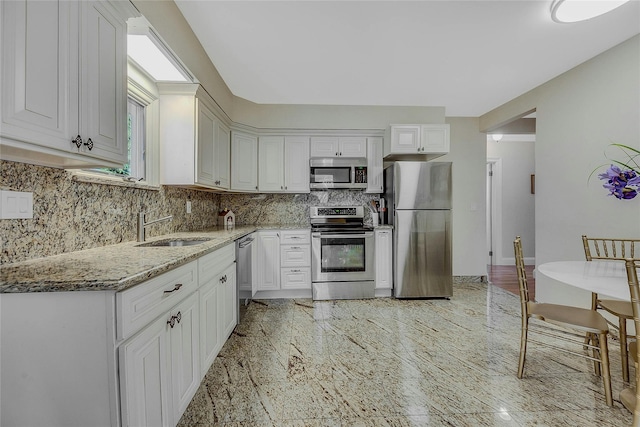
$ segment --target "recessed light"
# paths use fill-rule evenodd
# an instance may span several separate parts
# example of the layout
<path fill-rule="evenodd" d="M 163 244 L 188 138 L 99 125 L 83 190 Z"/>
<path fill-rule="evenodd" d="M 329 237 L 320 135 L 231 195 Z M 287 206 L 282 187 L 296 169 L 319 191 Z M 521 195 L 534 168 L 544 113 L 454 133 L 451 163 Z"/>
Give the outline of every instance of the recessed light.
<path fill-rule="evenodd" d="M 604 14 L 616 8 L 630 0 L 554 0 L 551 5 L 551 14 L 553 21 L 561 23 L 572 23 L 587 20 Z"/>

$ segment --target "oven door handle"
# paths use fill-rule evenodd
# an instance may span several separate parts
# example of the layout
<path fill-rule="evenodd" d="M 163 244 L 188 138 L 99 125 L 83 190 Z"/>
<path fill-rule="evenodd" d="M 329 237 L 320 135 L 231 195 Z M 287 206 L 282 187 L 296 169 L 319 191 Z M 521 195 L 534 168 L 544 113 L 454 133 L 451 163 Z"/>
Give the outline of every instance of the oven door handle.
<path fill-rule="evenodd" d="M 374 237 L 374 233 L 372 232 L 353 233 L 335 234 L 328 234 L 322 233 L 316 232 L 318 233 L 312 233 L 312 238 L 347 238 L 351 237 L 358 238 L 369 238 Z"/>

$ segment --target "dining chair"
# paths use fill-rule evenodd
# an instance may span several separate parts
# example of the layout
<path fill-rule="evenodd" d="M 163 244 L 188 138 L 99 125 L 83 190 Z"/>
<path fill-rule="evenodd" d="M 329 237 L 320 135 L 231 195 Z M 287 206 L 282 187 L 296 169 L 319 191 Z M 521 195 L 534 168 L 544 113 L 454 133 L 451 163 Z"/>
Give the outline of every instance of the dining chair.
<path fill-rule="evenodd" d="M 563 305 L 543 303 L 538 303 L 530 298 L 525 269 L 521 238 L 518 235 L 514 241 L 514 248 L 521 306 L 521 319 L 522 323 L 518 371 L 517 375 L 519 379 L 523 378 L 527 347 L 528 342 L 543 346 L 554 348 L 559 351 L 586 358 L 594 362 L 595 373 L 602 376 L 607 406 L 613 406 L 607 339 L 609 332 L 608 324 L 601 314 L 593 310 Z M 567 349 L 551 342 L 531 339 L 527 336 L 532 333 L 553 338 L 554 342 L 561 341 L 570 342 L 580 346 L 584 345 L 592 352 L 578 352 Z M 538 322 L 530 323 L 531 319 L 549 323 L 556 327 L 550 327 Z M 583 338 L 587 334 L 589 339 L 588 343 L 583 343 Z"/>
<path fill-rule="evenodd" d="M 640 375 L 638 362 L 640 358 L 638 351 L 638 339 L 640 336 L 640 286 L 638 278 L 638 271 L 640 268 L 640 260 L 636 259 L 626 259 L 625 263 L 630 293 L 634 324 L 636 332 L 636 341 L 629 343 L 629 353 L 635 364 L 635 380 L 632 387 L 626 388 L 621 391 L 619 395 L 621 403 L 633 414 L 633 427 L 640 427 L 640 406 L 636 403 L 640 401 Z"/>
<path fill-rule="evenodd" d="M 623 261 L 627 258 L 635 258 L 636 254 L 640 255 L 640 239 L 593 238 L 583 235 L 582 238 L 585 255 L 587 261 L 598 260 L 618 260 Z M 619 319 L 617 325 L 607 320 L 610 325 L 618 329 L 619 335 L 623 381 L 629 382 L 628 342 L 628 338 L 635 338 L 635 335 L 629 335 L 627 332 L 627 321 L 633 320 L 633 315 L 631 302 L 612 299 L 600 299 L 597 293 L 592 293 L 592 310 L 604 310 Z"/>

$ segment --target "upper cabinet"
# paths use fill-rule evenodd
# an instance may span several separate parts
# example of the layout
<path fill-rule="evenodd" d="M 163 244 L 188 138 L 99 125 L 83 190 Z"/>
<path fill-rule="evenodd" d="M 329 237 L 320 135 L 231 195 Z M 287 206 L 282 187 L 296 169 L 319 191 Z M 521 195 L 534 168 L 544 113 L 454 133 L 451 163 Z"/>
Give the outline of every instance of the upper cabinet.
<path fill-rule="evenodd" d="M 383 193 L 383 137 L 369 137 L 367 140 L 367 186 L 366 193 Z"/>
<path fill-rule="evenodd" d="M 450 142 L 450 128 L 449 124 L 424 124 L 420 125 L 390 125 L 390 136 L 385 144 L 385 148 L 384 153 L 385 157 L 397 155 L 420 155 L 437 154 L 441 155 L 449 152 Z"/>
<path fill-rule="evenodd" d="M 23 0 L 0 3 L 2 29 L 2 100 L 1 153 L 3 159 L 55 166 L 122 166 L 127 160 L 126 119 L 126 19 L 137 14 L 128 2 L 87 1 L 79 2 L 56 1 L 32 2 Z"/>
<path fill-rule="evenodd" d="M 320 136 L 311 138 L 310 157 L 361 157 L 363 158 L 367 156 L 367 141 L 366 137 L 353 137 Z"/>
<path fill-rule="evenodd" d="M 232 131 L 231 152 L 231 190 L 249 192 L 256 192 L 258 188 L 258 141 L 257 137 L 246 133 Z"/>
<path fill-rule="evenodd" d="M 160 134 L 162 159 L 161 183 L 167 185 L 192 186 L 217 190 L 230 189 L 230 130 L 214 113 L 215 109 L 213 99 L 197 84 L 159 84 L 160 98 Z"/>
<path fill-rule="evenodd" d="M 264 136 L 259 138 L 258 148 L 259 156 L 259 162 L 258 169 L 259 173 L 258 186 L 260 192 L 281 192 L 306 193 L 310 192 L 309 183 L 309 137 L 303 136 Z"/>

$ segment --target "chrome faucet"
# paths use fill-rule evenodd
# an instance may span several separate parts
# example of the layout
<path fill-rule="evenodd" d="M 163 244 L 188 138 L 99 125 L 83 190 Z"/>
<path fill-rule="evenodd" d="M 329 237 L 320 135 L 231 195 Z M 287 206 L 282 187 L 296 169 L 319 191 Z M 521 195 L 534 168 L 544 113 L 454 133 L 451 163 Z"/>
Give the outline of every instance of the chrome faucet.
<path fill-rule="evenodd" d="M 138 215 L 137 230 L 137 242 L 144 242 L 146 238 L 146 234 L 145 231 L 147 226 L 160 222 L 165 221 L 171 221 L 174 216 L 171 215 L 151 221 L 145 223 L 145 217 L 146 213 L 141 211 Z"/>

